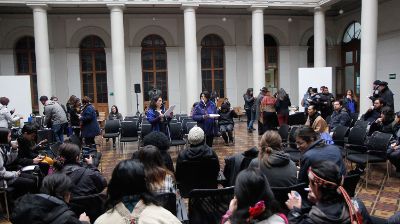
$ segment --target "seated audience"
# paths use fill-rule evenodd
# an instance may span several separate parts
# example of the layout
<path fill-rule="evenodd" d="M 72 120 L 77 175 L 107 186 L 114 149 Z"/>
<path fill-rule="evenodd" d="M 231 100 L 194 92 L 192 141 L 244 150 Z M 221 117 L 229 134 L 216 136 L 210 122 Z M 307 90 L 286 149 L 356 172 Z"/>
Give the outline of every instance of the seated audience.
<path fill-rule="evenodd" d="M 64 174 L 53 174 L 44 178 L 41 190 L 41 194 L 27 194 L 18 199 L 16 203 L 16 207 L 11 218 L 12 223 L 16 224 L 37 223 L 49 224 L 53 223 L 62 224 L 77 224 L 90 223 L 89 217 L 84 213 L 80 215 L 79 219 L 76 217 L 74 212 L 69 209 L 68 205 L 71 195 L 70 189 L 74 186 L 70 178 Z"/>
<path fill-rule="evenodd" d="M 400 112 L 397 112 L 396 114 L 396 118 L 393 125 L 394 139 L 395 137 L 396 141 L 390 145 L 387 151 L 388 158 L 392 164 L 396 167 L 396 172 L 395 176 L 398 177 L 400 177 Z"/>
<path fill-rule="evenodd" d="M 381 98 L 377 98 L 379 99 L 374 100 L 373 106 L 363 115 L 361 119 L 365 121 L 368 121 L 370 124 L 377 120 L 380 117 L 382 108 L 383 107 L 385 106 L 385 103 L 383 99 Z"/>
<path fill-rule="evenodd" d="M 248 168 L 240 172 L 236 180 L 234 194 L 235 192 L 235 197 L 230 201 L 229 209 L 223 217 L 221 223 L 224 224 L 238 223 L 243 224 L 247 223 L 278 224 L 287 224 L 287 217 L 282 213 L 276 213 L 279 207 L 270 188 L 267 178 L 259 171 L 252 168 Z"/>
<path fill-rule="evenodd" d="M 168 152 L 170 146 L 170 142 L 168 137 L 164 134 L 160 132 L 152 132 L 148 134 L 143 138 L 143 142 L 144 146 L 151 145 L 156 146 L 160 152 L 164 163 L 167 169 L 174 173 L 174 169 L 173 162 L 169 153 Z M 138 151 L 137 151 L 133 153 L 132 158 L 133 159 L 138 159 Z"/>
<path fill-rule="evenodd" d="M 35 142 L 35 138 L 37 134 L 37 128 L 32 124 L 26 124 L 22 129 L 22 134 L 17 138 L 18 144 L 18 154 L 17 159 L 15 163 L 18 167 L 22 167 L 30 165 L 38 165 L 41 169 L 43 175 L 47 175 L 49 167 L 49 164 L 43 160 L 44 155 L 39 155 L 39 151 L 44 149 L 43 144 L 47 142 L 47 139 L 40 141 L 37 145 Z"/>
<path fill-rule="evenodd" d="M 165 209 L 159 206 L 153 195 L 148 189 L 146 185 L 145 172 L 143 165 L 139 162 L 132 160 L 123 160 L 114 169 L 107 191 L 107 205 L 109 210 L 98 218 L 95 222 L 95 224 L 107 224 L 111 223 L 118 224 L 132 223 L 139 224 L 144 224 L 148 223 L 157 224 L 179 224 L 181 223 L 175 216 Z"/>
<path fill-rule="evenodd" d="M 166 168 L 162 159 L 160 151 L 156 147 L 151 145 L 146 145 L 143 149 L 139 150 L 138 157 L 139 161 L 144 165 L 145 172 L 147 185 L 149 190 L 150 191 L 156 194 L 161 193 L 176 193 L 176 188 L 174 175 L 171 171 Z"/>
<path fill-rule="evenodd" d="M 78 145 L 69 143 L 64 143 L 59 147 L 60 155 L 60 161 L 56 162 L 55 165 L 59 172 L 63 173 L 70 177 L 74 186 L 71 190 L 72 197 L 79 196 L 86 196 L 99 193 L 103 191 L 107 184 L 106 180 L 97 169 L 93 164 L 93 159 L 90 155 L 89 158 L 84 158 L 84 162 L 88 165 L 84 166 L 80 165 L 80 149 Z"/>
<path fill-rule="evenodd" d="M 282 140 L 279 134 L 275 131 L 268 131 L 261 136 L 260 145 L 260 149 L 259 158 L 253 159 L 249 166 L 253 168 L 259 168 L 261 171 L 267 178 L 271 187 L 287 187 L 297 184 L 297 172 L 296 164 L 292 161 L 290 159 L 289 155 L 284 153 L 282 150 Z"/>
<path fill-rule="evenodd" d="M 108 116 L 108 120 L 116 120 L 123 121 L 123 117 L 121 113 L 119 113 L 118 108 L 116 105 L 113 105 L 111 108 L 111 110 Z M 117 147 L 116 146 L 115 141 L 116 143 L 116 137 L 114 137 L 112 138 L 113 148 Z M 109 139 L 107 137 L 106 141 L 108 142 Z"/>
<path fill-rule="evenodd" d="M 329 127 L 331 132 L 334 131 L 335 128 L 339 126 L 350 126 L 351 119 L 348 112 L 343 106 L 343 101 L 341 100 L 337 100 L 333 102 L 334 110 L 331 116 L 330 122 L 329 123 Z"/>
<path fill-rule="evenodd" d="M 393 111 L 394 109 L 394 96 L 393 92 L 389 89 L 388 84 L 388 83 L 384 81 L 380 81 L 378 88 L 379 92 L 379 97 L 381 97 L 384 101 L 386 104 L 386 106 L 389 106 Z"/>
<path fill-rule="evenodd" d="M 206 186 L 211 189 L 211 185 L 216 185 L 218 175 L 220 168 L 218 157 L 216 153 L 205 143 L 205 135 L 203 130 L 199 127 L 193 127 L 189 132 L 188 137 L 189 147 L 181 151 L 178 156 L 176 164 L 176 180 L 180 185 L 184 180 L 191 179 L 185 175 L 194 175 L 197 179 L 199 181 L 206 176 L 208 178 L 212 177 L 216 179 L 208 179 L 200 183 L 203 187 Z M 186 164 L 191 162 L 197 162 L 200 164 L 205 164 L 208 170 L 206 174 L 198 174 L 188 173 L 186 166 Z M 193 189 L 192 186 L 180 186 L 181 192 L 185 193 L 189 188 Z M 189 185 L 195 185 L 194 187 L 200 188 L 194 183 L 189 183 Z M 194 167 L 195 170 L 199 167 Z"/>
<path fill-rule="evenodd" d="M 327 160 L 334 162 L 340 169 L 340 175 L 346 175 L 346 168 L 342 158 L 341 151 L 337 146 L 333 145 L 329 145 L 325 144 L 323 139 L 320 139 L 318 134 L 312 128 L 308 127 L 300 127 L 296 132 L 296 144 L 298 148 L 302 154 L 300 160 L 300 170 L 298 176 L 299 182 L 303 182 L 308 183 L 307 171 L 311 165 L 318 161 Z"/>
<path fill-rule="evenodd" d="M 383 132 L 386 133 L 395 134 L 393 129 L 394 127 L 395 114 L 393 110 L 389 107 L 388 106 L 384 106 L 381 111 L 380 117 L 375 120 L 371 125 L 369 129 L 369 133 L 371 134 L 375 131 Z"/>
<path fill-rule="evenodd" d="M 301 196 L 296 192 L 292 192 L 289 194 L 289 198 L 286 204 L 290 211 L 288 215 L 289 223 L 299 223 L 316 224 L 329 223 L 333 224 L 337 223 L 346 224 L 351 224 L 355 223 L 360 224 L 372 224 L 368 212 L 361 200 L 351 199 L 343 187 L 341 186 L 343 182 L 343 176 L 337 165 L 330 161 L 319 161 L 321 162 L 314 163 L 308 171 L 309 189 L 308 200 L 313 203 L 312 207 L 307 207 L 303 204 Z"/>
<path fill-rule="evenodd" d="M 219 128 L 222 136 L 226 145 L 230 144 L 228 143 L 233 143 L 234 138 L 233 135 L 234 123 L 233 119 L 234 117 L 238 117 L 235 111 L 231 109 L 231 106 L 227 98 L 226 100 L 222 103 L 221 108 L 218 112 L 220 116 L 218 119 Z"/>
<path fill-rule="evenodd" d="M 321 139 L 322 139 L 328 144 L 333 144 L 332 138 L 329 133 L 329 129 L 328 125 L 324 119 L 318 112 L 315 105 L 309 105 L 308 110 L 308 117 L 306 122 L 305 125 L 310 127 L 316 132 L 320 134 Z"/>
<path fill-rule="evenodd" d="M 5 128 L 0 128 L 0 154 L 1 152 L 0 159 L 0 187 L 11 187 L 15 188 L 15 192 L 13 192 L 13 197 L 16 198 L 28 192 L 35 193 L 38 189 L 36 176 L 29 174 L 23 173 L 20 171 L 7 171 L 5 166 L 10 164 L 14 162 L 17 158 L 18 152 L 18 146 L 16 142 L 11 142 L 11 133 L 9 129 Z"/>

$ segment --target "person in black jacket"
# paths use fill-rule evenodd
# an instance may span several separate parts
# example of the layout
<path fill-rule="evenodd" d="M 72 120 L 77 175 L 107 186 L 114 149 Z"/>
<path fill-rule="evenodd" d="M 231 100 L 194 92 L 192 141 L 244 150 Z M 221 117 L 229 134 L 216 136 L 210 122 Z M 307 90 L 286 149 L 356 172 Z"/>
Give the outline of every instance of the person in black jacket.
<path fill-rule="evenodd" d="M 255 98 L 253 95 L 253 88 L 248 88 L 246 92 L 243 96 L 245 102 L 244 106 L 245 112 L 246 110 L 247 122 L 247 126 L 248 132 L 252 132 L 254 130 L 253 125 L 255 118 L 255 107 L 254 109 Z"/>
<path fill-rule="evenodd" d="M 388 83 L 384 81 L 380 81 L 378 89 L 379 89 L 379 97 L 383 99 L 385 101 L 386 105 L 387 106 L 389 106 L 394 112 L 394 100 L 393 95 L 394 95 L 392 91 L 388 88 Z"/>
<path fill-rule="evenodd" d="M 88 158 L 83 158 L 87 166 L 83 166 L 79 163 L 80 159 L 80 149 L 77 145 L 70 143 L 64 143 L 59 147 L 60 155 L 60 160 L 55 164 L 57 168 L 60 172 L 65 174 L 71 178 L 74 187 L 70 190 L 73 197 L 78 196 L 86 196 L 102 192 L 107 185 L 106 179 L 104 178 L 96 167 L 92 165 L 93 161 L 91 156 Z"/>
<path fill-rule="evenodd" d="M 279 126 L 280 125 L 289 123 L 288 122 L 289 112 L 289 108 L 291 105 L 290 97 L 289 96 L 283 88 L 280 88 L 276 95 L 277 100 L 275 104 L 276 111 L 278 115 Z"/>
<path fill-rule="evenodd" d="M 221 106 L 221 109 L 217 112 L 220 116 L 218 119 L 219 128 L 222 136 L 225 142 L 225 145 L 229 145 L 229 143 L 233 143 L 234 139 L 233 135 L 234 123 L 233 119 L 234 117 L 238 117 L 235 111 L 231 109 L 231 106 L 227 98 L 226 98 Z"/>
<path fill-rule="evenodd" d="M 388 106 L 384 106 L 381 111 L 381 113 L 380 117 L 375 120 L 371 125 L 369 129 L 369 134 L 371 134 L 376 131 L 393 134 L 395 134 L 393 129 L 394 127 L 393 122 L 395 119 L 395 114 L 393 110 L 389 107 Z"/>
<path fill-rule="evenodd" d="M 372 224 L 369 214 L 361 200 L 355 199 L 351 199 L 344 188 L 341 186 L 343 182 L 343 177 L 337 165 L 330 161 L 320 161 L 313 164 L 312 165 L 308 172 L 307 178 L 309 181 L 309 186 L 310 190 L 308 194 L 308 200 L 314 205 L 311 207 L 307 207 L 302 203 L 302 199 L 300 195 L 296 195 L 296 192 L 291 192 L 287 201 L 286 204 L 290 211 L 288 215 L 289 223 L 308 224 L 339 224 L 351 224 L 355 223 L 360 224 Z"/>
<path fill-rule="evenodd" d="M 335 100 L 333 106 L 334 104 L 334 111 L 331 116 L 331 118 L 329 122 L 329 127 L 331 132 L 334 131 L 335 128 L 341 125 L 342 126 L 350 126 L 351 119 L 348 112 L 347 112 L 345 108 L 343 108 L 343 101 L 341 100 Z"/>
<path fill-rule="evenodd" d="M 89 217 L 83 212 L 78 219 L 75 215 L 75 213 L 70 210 L 67 204 L 69 201 L 71 195 L 70 191 L 73 186 L 70 178 L 64 174 L 54 174 L 44 178 L 41 190 L 41 194 L 27 194 L 18 199 L 16 203 L 16 207 L 11 218 L 12 223 L 17 224 L 24 224 L 28 223 L 35 224 L 77 224 L 90 223 Z"/>
<path fill-rule="evenodd" d="M 378 86 L 379 88 L 379 84 L 382 82 L 379 80 L 375 80 L 373 83 L 373 91 L 371 95 L 370 94 L 369 99 L 371 99 L 372 103 L 373 104 L 375 100 L 379 98 L 380 96 Z"/>
<path fill-rule="evenodd" d="M 383 107 L 386 105 L 385 101 L 381 98 L 379 98 L 375 100 L 374 103 L 373 107 L 372 107 L 362 116 L 362 120 L 367 121 L 371 124 L 372 123 L 374 122 L 380 117 L 382 108 Z"/>
<path fill-rule="evenodd" d="M 72 95 L 69 100 L 67 104 L 66 103 L 67 108 L 67 112 L 69 117 L 69 124 L 72 129 L 73 133 L 74 134 L 78 137 L 80 137 L 80 118 L 79 120 L 80 108 L 81 104 L 80 99 L 73 95 Z"/>

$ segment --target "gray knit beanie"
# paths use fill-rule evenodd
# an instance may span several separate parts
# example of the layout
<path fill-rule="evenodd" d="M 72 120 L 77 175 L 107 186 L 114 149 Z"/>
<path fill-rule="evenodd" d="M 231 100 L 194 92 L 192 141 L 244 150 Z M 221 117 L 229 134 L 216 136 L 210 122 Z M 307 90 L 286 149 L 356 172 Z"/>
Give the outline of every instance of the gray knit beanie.
<path fill-rule="evenodd" d="M 197 145 L 203 142 L 204 140 L 204 131 L 199 127 L 195 126 L 189 131 L 188 138 L 188 142 L 192 145 Z"/>

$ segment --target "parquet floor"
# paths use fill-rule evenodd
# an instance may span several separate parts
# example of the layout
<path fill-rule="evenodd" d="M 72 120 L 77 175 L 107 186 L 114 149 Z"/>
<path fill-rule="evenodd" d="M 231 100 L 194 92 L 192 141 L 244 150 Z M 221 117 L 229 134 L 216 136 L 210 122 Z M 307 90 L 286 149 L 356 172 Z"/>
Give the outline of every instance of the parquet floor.
<path fill-rule="evenodd" d="M 365 188 L 365 185 L 361 180 L 356 191 L 356 196 L 363 200 L 370 214 L 383 218 L 387 218 L 394 214 L 396 211 L 400 211 L 400 178 L 392 177 L 385 177 L 385 166 L 373 166 L 372 170 L 372 174 L 369 181 L 368 189 Z M 238 121 L 235 126 L 235 146 L 224 146 L 222 138 L 214 139 L 214 149 L 218 155 L 222 169 L 224 166 L 224 157 L 237 153 L 258 145 L 259 138 L 260 138 L 256 132 L 249 134 L 247 131 L 245 121 Z M 102 162 L 100 168 L 104 176 L 108 179 L 111 177 L 112 170 L 119 161 L 131 158 L 132 153 L 137 150 L 137 142 L 133 143 L 129 143 L 125 146 L 121 145 L 117 145 L 117 149 L 111 149 L 112 144 L 111 141 L 107 143 L 99 138 L 95 140 L 103 146 L 100 147 L 103 154 Z M 176 161 L 178 148 L 172 147 L 169 151 L 175 164 Z M 0 224 L 9 222 L 4 221 L 0 221 Z"/>

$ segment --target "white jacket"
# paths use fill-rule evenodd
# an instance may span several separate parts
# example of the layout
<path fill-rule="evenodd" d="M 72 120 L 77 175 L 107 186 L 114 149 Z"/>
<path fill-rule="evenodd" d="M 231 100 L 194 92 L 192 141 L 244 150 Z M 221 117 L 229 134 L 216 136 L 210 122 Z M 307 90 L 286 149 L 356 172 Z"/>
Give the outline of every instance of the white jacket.
<path fill-rule="evenodd" d="M 11 114 L 7 106 L 0 104 L 0 127 L 7 128 L 10 126 L 11 122 L 14 122 L 20 119 L 20 117 L 15 115 L 11 115 Z"/>

